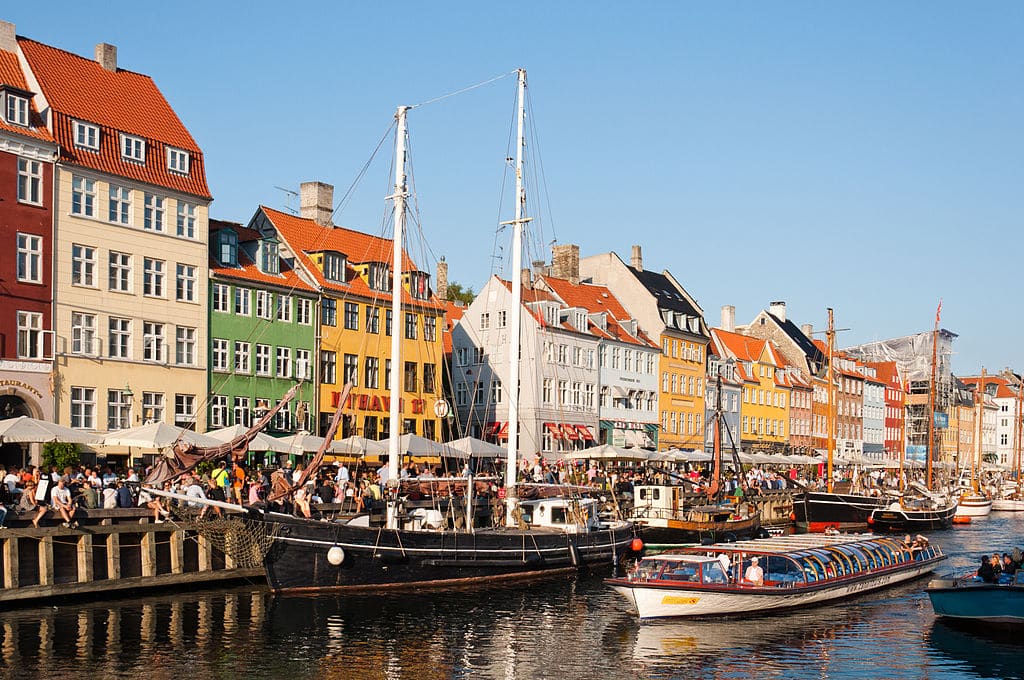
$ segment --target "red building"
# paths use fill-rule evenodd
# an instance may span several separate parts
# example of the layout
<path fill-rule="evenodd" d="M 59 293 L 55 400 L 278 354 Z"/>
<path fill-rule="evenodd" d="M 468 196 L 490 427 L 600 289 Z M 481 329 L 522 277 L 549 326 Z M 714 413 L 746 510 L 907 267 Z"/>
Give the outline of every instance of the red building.
<path fill-rule="evenodd" d="M 876 368 L 876 377 L 885 384 L 885 401 L 884 444 L 886 457 L 891 460 L 898 460 L 902 457 L 905 446 L 905 390 L 899 374 L 898 368 L 895 362 L 878 362 L 869 364 Z"/>
<path fill-rule="evenodd" d="M 19 64 L 18 47 L 12 23 L 0 22 L 0 410 L 0 419 L 26 415 L 53 421 L 54 398 L 51 381 L 52 361 L 52 314 L 53 164 L 57 149 L 39 113 L 36 93 L 31 90 Z M 20 448 L 0 454 L 0 462 L 21 463 Z"/>

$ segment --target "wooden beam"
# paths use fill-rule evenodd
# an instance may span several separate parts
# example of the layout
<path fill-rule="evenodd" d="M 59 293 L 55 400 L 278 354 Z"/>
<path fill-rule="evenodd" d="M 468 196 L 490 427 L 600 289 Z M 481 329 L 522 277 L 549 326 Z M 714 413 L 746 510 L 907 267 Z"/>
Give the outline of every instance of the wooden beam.
<path fill-rule="evenodd" d="M 87 533 L 80 536 L 77 545 L 77 560 L 78 562 L 77 577 L 78 582 L 88 582 L 92 581 L 94 577 L 93 564 L 93 539 L 92 535 Z"/>
<path fill-rule="evenodd" d="M 52 585 L 54 581 L 53 549 L 53 537 L 50 535 L 40 537 L 38 548 L 39 582 L 40 586 L 45 586 Z"/>
<path fill-rule="evenodd" d="M 15 589 L 19 587 L 20 578 L 19 575 L 19 549 L 17 536 L 8 536 L 3 539 L 4 581 L 4 589 Z"/>
<path fill-rule="evenodd" d="M 109 580 L 113 580 L 120 579 L 121 575 L 120 562 L 120 537 L 119 533 L 112 533 L 107 536 L 106 542 L 107 552 L 107 575 Z"/>
<path fill-rule="evenodd" d="M 179 530 L 171 533 L 169 537 L 170 543 L 170 553 L 171 573 L 176 574 L 184 573 L 184 548 L 185 530 Z"/>
<path fill-rule="evenodd" d="M 151 577 L 156 575 L 157 571 L 156 548 L 156 532 L 147 532 L 142 534 L 140 541 L 140 547 L 141 575 L 144 577 Z"/>

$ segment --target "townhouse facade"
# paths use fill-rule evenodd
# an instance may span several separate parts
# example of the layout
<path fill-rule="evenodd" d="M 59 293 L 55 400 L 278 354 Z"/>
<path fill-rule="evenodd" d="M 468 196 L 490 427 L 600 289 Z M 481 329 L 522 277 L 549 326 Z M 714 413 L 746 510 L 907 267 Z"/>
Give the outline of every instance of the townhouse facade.
<path fill-rule="evenodd" d="M 727 358 L 712 334 L 708 346 L 708 366 L 705 396 L 705 452 L 712 452 L 714 447 L 715 425 L 715 413 L 720 403 L 722 419 L 722 435 L 721 446 L 723 451 L 729 451 L 734 445 L 738 451 L 741 445 L 740 430 L 742 383 L 737 377 L 736 362 L 732 357 Z M 721 395 L 719 402 L 719 387 Z"/>
<path fill-rule="evenodd" d="M 884 401 L 883 444 L 886 459 L 891 462 L 901 460 L 905 454 L 905 390 L 896 362 L 874 362 L 876 375 L 882 382 L 884 390 Z"/>

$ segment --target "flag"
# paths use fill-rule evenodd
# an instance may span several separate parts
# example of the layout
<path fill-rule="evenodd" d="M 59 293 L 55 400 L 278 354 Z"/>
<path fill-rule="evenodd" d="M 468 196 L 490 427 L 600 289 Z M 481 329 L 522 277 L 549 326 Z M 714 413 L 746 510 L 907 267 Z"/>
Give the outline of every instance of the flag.
<path fill-rule="evenodd" d="M 940 322 L 942 303 L 941 298 L 940 300 L 937 308 L 936 315 L 936 324 L 937 326 Z"/>

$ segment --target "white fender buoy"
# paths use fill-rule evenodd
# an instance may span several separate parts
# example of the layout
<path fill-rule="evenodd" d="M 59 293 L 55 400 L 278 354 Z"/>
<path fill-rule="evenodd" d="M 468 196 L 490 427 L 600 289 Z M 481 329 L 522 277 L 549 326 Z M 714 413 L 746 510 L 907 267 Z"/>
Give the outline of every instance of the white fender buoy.
<path fill-rule="evenodd" d="M 335 566 L 341 565 L 345 558 L 345 552 L 340 546 L 332 546 L 327 553 L 327 558 L 329 563 Z"/>

